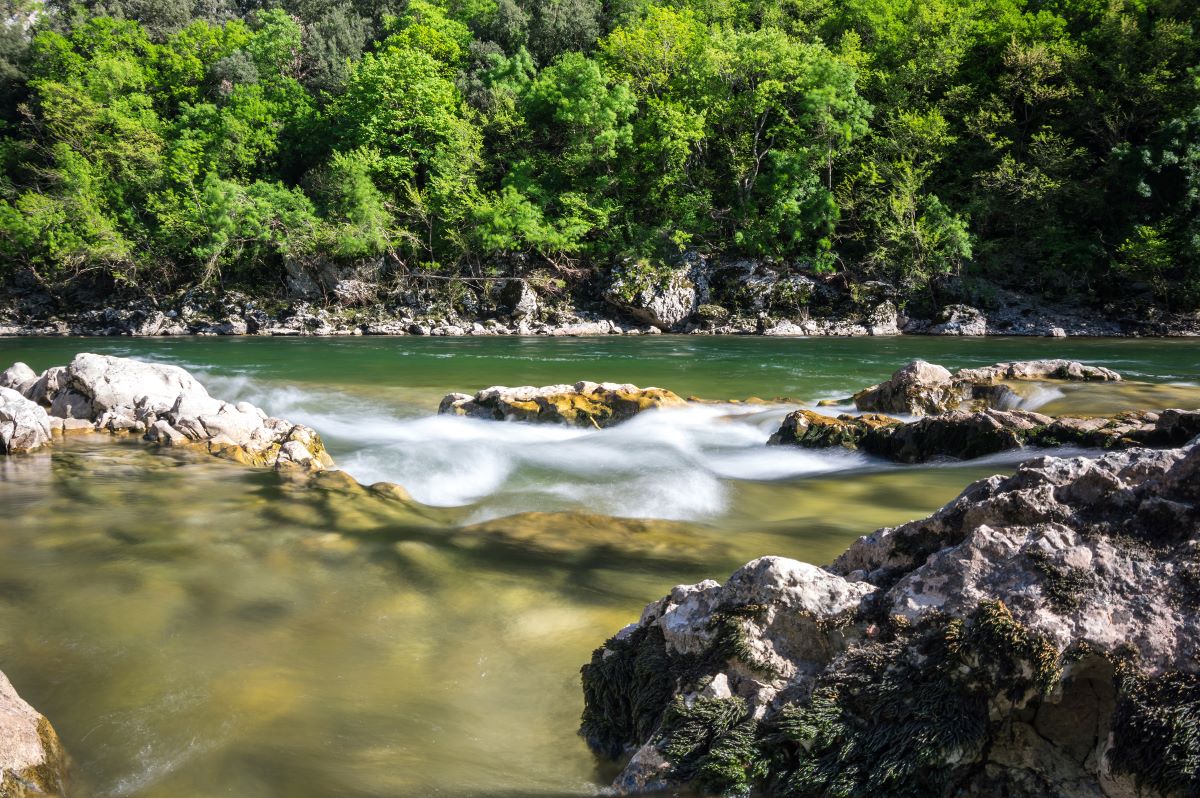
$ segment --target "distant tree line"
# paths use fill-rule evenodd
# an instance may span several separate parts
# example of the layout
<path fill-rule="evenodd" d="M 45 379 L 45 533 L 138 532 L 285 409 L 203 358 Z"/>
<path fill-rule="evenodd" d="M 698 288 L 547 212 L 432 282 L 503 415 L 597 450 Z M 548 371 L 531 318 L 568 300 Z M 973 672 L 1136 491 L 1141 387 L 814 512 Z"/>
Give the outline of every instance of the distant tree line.
<path fill-rule="evenodd" d="M 843 272 L 849 281 L 883 280 L 914 296 L 949 275 L 977 276 L 1023 290 L 1102 301 L 1140 298 L 1175 310 L 1200 306 L 1200 4 L 1192 0 L 246 0 L 139 0 L 10 2 L 0 20 L 0 272 L 59 286 L 93 279 L 156 289 L 201 284 L 275 287 L 286 259 L 368 264 L 393 271 L 479 276 L 539 267 L 576 275 L 667 264 L 684 252 L 774 258 L 815 270 Z"/>

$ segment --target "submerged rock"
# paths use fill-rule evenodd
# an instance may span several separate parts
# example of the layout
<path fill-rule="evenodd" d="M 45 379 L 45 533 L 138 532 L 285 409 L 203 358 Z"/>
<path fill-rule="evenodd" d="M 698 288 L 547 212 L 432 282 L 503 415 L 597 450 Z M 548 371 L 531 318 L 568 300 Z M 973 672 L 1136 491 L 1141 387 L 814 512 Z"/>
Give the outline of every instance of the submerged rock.
<path fill-rule="evenodd" d="M 752 561 L 728 580 L 676 587 L 595 652 L 582 671 L 585 705 L 580 732 L 596 753 L 609 757 L 631 756 L 613 788 L 620 794 L 681 785 L 712 794 L 744 794 L 753 789 L 778 796 L 873 795 L 952 796 L 1170 796 L 1200 791 L 1200 605 L 1194 549 L 1200 537 L 1200 440 L 1165 452 L 1137 449 L 1094 458 L 1041 458 L 1024 463 L 1013 476 L 982 479 L 931 517 L 864 536 L 826 570 L 773 556 Z"/>
<path fill-rule="evenodd" d="M 19 696 L 5 675 L 0 672 L 0 798 L 31 798 L 35 796 L 64 796 L 67 779 L 68 761 L 57 735 L 49 722 Z"/>
<path fill-rule="evenodd" d="M 216 399 L 187 371 L 176 366 L 146 363 L 126 358 L 84 353 L 77 355 L 68 366 L 50 368 L 27 387 L 24 401 L 46 416 L 44 408 L 49 408 L 56 428 L 67 432 L 89 427 L 100 431 L 144 434 L 146 439 L 164 446 L 201 445 L 214 454 L 251 465 L 287 470 L 319 471 L 333 464 L 316 432 L 307 427 L 271 417 L 257 407 L 243 401 L 235 404 Z"/>
<path fill-rule="evenodd" d="M 1008 362 L 980 368 L 966 369 L 953 373 L 941 366 L 917 359 L 897 371 L 886 381 L 854 394 L 853 400 L 858 410 L 916 415 L 932 415 L 954 411 L 973 401 L 980 407 L 1011 407 L 1016 399 L 1015 393 L 1002 384 L 1007 381 L 1121 381 L 1121 375 L 1109 369 L 1061 359 Z"/>
<path fill-rule="evenodd" d="M 1092 448 L 1123 449 L 1140 446 L 1179 446 L 1200 434 L 1200 411 L 1168 410 L 1158 413 L 1140 411 L 1124 413 L 1111 418 L 1055 418 L 1031 411 L 989 409 L 976 412 L 956 411 L 907 422 L 878 414 L 826 416 L 807 409 L 790 413 L 769 441 L 769 445 L 791 445 L 809 449 L 840 448 L 863 451 L 901 463 L 919 463 L 937 459 L 967 459 L 1029 447 L 1079 446 Z"/>
<path fill-rule="evenodd" d="M 52 431 L 51 421 L 45 410 L 16 391 L 6 387 L 0 387 L 0 454 L 14 454 L 30 452 L 50 443 Z"/>
<path fill-rule="evenodd" d="M 575 426 L 603 428 L 619 423 L 647 410 L 687 405 L 685 400 L 668 390 L 657 388 L 640 388 L 631 384 L 597 383 L 583 381 L 572 385 L 509 387 L 496 386 L 480 391 L 474 395 L 458 393 L 446 395 L 439 407 L 439 413 L 494 420 L 539 421 L 571 424 Z"/>

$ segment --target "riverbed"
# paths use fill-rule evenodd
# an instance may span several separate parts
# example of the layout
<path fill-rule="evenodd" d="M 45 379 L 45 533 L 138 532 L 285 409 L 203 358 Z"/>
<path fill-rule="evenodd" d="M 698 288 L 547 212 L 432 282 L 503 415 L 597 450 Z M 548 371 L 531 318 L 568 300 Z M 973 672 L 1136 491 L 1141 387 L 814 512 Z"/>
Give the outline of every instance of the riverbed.
<path fill-rule="evenodd" d="M 662 338 L 0 339 L 0 368 L 21 359 L 39 371 L 87 350 L 185 366 L 221 399 L 245 399 L 321 432 L 339 466 L 359 483 L 397 482 L 409 491 L 410 503 L 335 477 L 308 484 L 190 452 L 151 450 L 136 441 L 83 436 L 29 457 L 0 459 L 0 665 L 27 699 L 51 719 L 74 760 L 74 796 L 569 796 L 594 794 L 607 777 L 575 733 L 581 705 L 577 670 L 595 648 L 674 584 L 726 576 L 745 561 L 768 553 L 827 563 L 859 534 L 930 513 L 975 479 L 1012 470 L 1017 458 L 900 468 L 855 454 L 767 448 L 764 442 L 790 408 L 823 400 L 840 401 L 918 356 L 953 368 L 1035 357 L 1068 357 L 1118 369 L 1130 384 L 1040 387 L 1024 399 L 1045 412 L 1105 413 L 1123 409 L 1200 406 L 1200 345 L 1185 340 L 893 339 Z M 680 410 L 646 414 L 616 428 L 590 431 L 436 416 L 442 395 L 494 385 L 551 384 L 582 379 L 654 385 L 708 401 Z"/>

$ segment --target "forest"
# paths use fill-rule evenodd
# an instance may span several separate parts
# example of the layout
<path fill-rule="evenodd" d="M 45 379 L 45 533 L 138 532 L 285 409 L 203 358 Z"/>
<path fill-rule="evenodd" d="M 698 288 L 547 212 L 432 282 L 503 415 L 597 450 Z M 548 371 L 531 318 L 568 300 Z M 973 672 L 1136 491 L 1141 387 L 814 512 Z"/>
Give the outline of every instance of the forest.
<path fill-rule="evenodd" d="M 390 275 L 505 276 L 544 270 L 570 281 L 632 270 L 650 274 L 685 255 L 769 259 L 858 284 L 881 280 L 912 297 L 943 280 L 978 281 L 1045 296 L 1186 310 L 1200 306 L 1200 9 L 1194 0 L 272 0 L 115 0 L 87 2 L 8 0 L 0 33 L 0 280 L 32 280 L 50 289 L 86 284 L 151 291 L 201 285 L 275 292 L 287 261 L 355 263 Z"/>

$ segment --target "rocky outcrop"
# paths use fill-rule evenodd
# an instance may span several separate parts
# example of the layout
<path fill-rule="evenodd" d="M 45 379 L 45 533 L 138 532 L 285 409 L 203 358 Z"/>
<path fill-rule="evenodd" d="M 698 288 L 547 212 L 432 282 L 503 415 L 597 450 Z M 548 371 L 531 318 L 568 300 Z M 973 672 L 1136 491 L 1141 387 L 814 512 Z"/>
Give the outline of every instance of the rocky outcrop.
<path fill-rule="evenodd" d="M 622 422 L 643 411 L 686 405 L 686 401 L 668 390 L 657 388 L 642 388 L 627 384 L 584 382 L 571 385 L 508 387 L 497 386 L 485 389 L 473 395 L 457 393 L 447 395 L 440 404 L 439 413 L 493 420 L 534 421 L 564 423 L 576 426 L 602 428 Z"/>
<path fill-rule="evenodd" d="M 333 464 L 316 432 L 307 427 L 268 416 L 264 411 L 246 402 L 231 403 L 216 399 L 188 372 L 176 366 L 140 362 L 132 359 L 85 353 L 77 355 L 68 366 L 50 368 L 31 382 L 19 363 L 6 371 L 25 377 L 23 402 L 48 418 L 49 429 L 65 432 L 88 430 L 143 435 L 146 440 L 165 446 L 202 446 L 214 454 L 251 465 L 286 470 L 319 471 Z"/>
<path fill-rule="evenodd" d="M 605 299 L 637 321 L 664 331 L 680 330 L 706 300 L 706 292 L 702 283 L 698 283 L 696 269 L 682 268 L 664 268 L 655 272 L 644 266 L 630 264 L 618 272 L 605 294 Z"/>
<path fill-rule="evenodd" d="M 953 375 L 955 380 L 975 385 L 993 385 L 1004 381 L 1043 380 L 1106 382 L 1117 382 L 1123 380 L 1120 374 L 1108 368 L 1062 359 L 1044 359 L 1040 360 L 1005 362 L 986 367 L 961 369 Z"/>
<path fill-rule="evenodd" d="M 987 334 L 988 326 L 988 321 L 984 313 L 978 309 L 964 304 L 956 304 L 945 307 L 938 315 L 933 324 L 926 332 L 931 335 L 980 336 Z"/>
<path fill-rule="evenodd" d="M 957 411 L 907 422 L 877 414 L 827 416 L 804 408 L 788 415 L 768 443 L 772 445 L 789 445 L 812 449 L 842 448 L 862 451 L 901 463 L 920 463 L 938 459 L 964 460 L 1029 447 L 1077 446 L 1090 448 L 1123 449 L 1140 446 L 1164 447 L 1179 446 L 1200 434 L 1200 411 L 1168 410 L 1157 413 L 1146 411 L 1127 412 L 1111 418 L 1053 418 L 1036 412 L 987 409 L 975 412 Z"/>
<path fill-rule="evenodd" d="M 979 407 L 1003 407 L 1013 405 L 1017 395 L 1003 384 L 1008 381 L 1121 381 L 1121 375 L 1109 369 L 1060 359 L 1008 362 L 980 368 L 963 369 L 953 373 L 941 366 L 917 359 L 895 372 L 889 380 L 866 389 L 854 395 L 853 400 L 859 410 L 876 412 L 921 415 L 951 412 L 972 401 Z"/>
<path fill-rule="evenodd" d="M 33 451 L 49 443 L 51 439 L 51 421 L 45 410 L 16 391 L 6 387 L 0 387 L 0 454 L 19 454 Z"/>
<path fill-rule="evenodd" d="M 32 798 L 36 796 L 64 796 L 67 781 L 68 762 L 57 735 L 49 722 L 18 695 L 5 675 L 0 672 L 0 798 Z"/>
<path fill-rule="evenodd" d="M 1041 458 L 1024 463 L 1013 476 L 978 481 L 933 516 L 863 537 L 827 569 L 772 556 L 752 561 L 721 585 L 712 581 L 676 587 L 595 652 L 582 672 L 585 703 L 580 733 L 599 755 L 630 758 L 613 786 L 618 794 L 684 785 L 709 794 L 745 794 L 752 789 L 777 796 L 1064 796 L 1071 798 L 1187 795 L 1200 790 L 1200 622 L 1200 569 L 1193 554 L 1200 536 L 1200 441 L 1162 452 L 1137 448 L 1096 458 Z"/>

